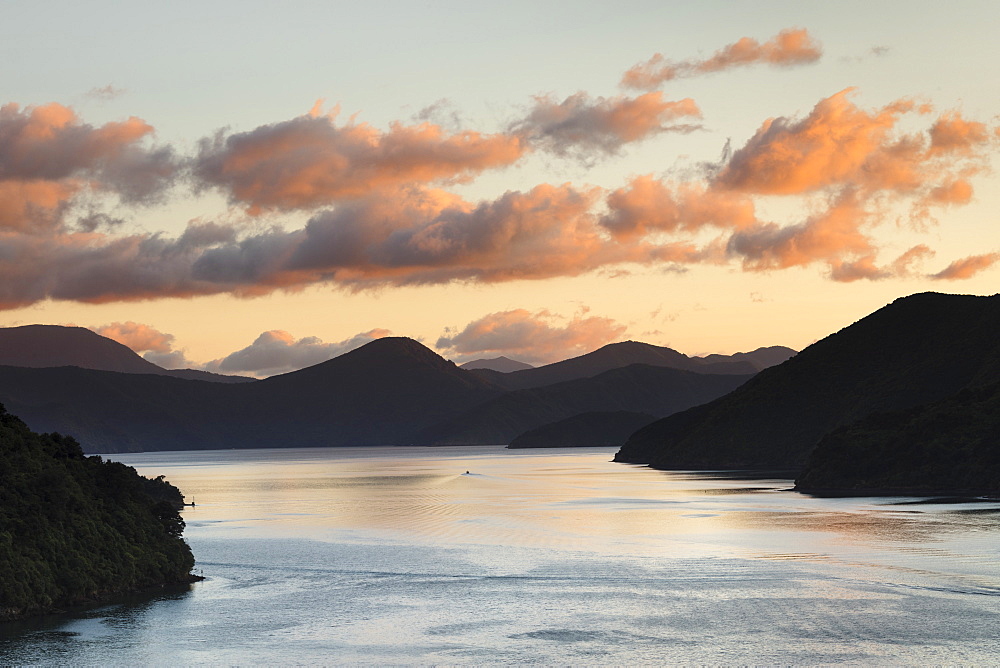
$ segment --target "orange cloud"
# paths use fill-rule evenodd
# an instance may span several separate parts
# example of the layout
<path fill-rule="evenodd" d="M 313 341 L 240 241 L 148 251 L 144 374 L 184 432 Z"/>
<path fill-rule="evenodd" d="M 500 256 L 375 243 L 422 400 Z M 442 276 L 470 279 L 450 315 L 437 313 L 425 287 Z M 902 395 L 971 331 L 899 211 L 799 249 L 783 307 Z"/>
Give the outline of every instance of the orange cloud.
<path fill-rule="evenodd" d="M 819 192 L 834 196 L 850 192 L 859 200 L 894 204 L 909 200 L 911 220 L 928 220 L 930 206 L 967 204 L 974 192 L 968 178 L 984 170 L 991 141 L 983 124 L 964 120 L 956 113 L 943 114 L 925 133 L 899 133 L 896 126 L 904 115 L 923 112 L 908 100 L 900 100 L 872 112 L 858 108 L 850 100 L 851 89 L 847 89 L 819 102 L 805 119 L 797 120 L 778 118 L 767 120 L 750 140 L 711 178 L 712 188 L 756 195 L 806 195 Z"/>
<path fill-rule="evenodd" d="M 715 184 L 720 187 L 758 194 L 801 194 L 834 185 L 855 184 L 866 179 L 867 166 L 887 153 L 898 157 L 890 166 L 900 161 L 908 162 L 907 146 L 891 145 L 888 136 L 900 114 L 910 111 L 911 106 L 904 102 L 895 103 L 873 113 L 864 112 L 850 102 L 849 96 L 853 89 L 847 89 L 818 103 L 807 118 L 796 122 L 781 117 L 767 120 L 745 146 L 736 151 L 727 165 L 715 178 Z M 885 173 L 890 167 L 876 164 L 878 173 Z M 877 179 L 884 184 L 888 180 L 883 176 Z"/>
<path fill-rule="evenodd" d="M 49 232 L 61 226 L 72 199 L 85 188 L 100 193 L 113 193 L 128 205 L 154 202 L 172 182 L 178 170 L 178 161 L 169 147 L 148 148 L 143 145 L 154 129 L 136 117 L 95 127 L 81 122 L 71 108 L 56 103 L 35 107 L 22 107 L 13 103 L 0 106 L 0 229 Z"/>
<path fill-rule="evenodd" d="M 259 127 L 252 131 L 225 136 L 221 131 L 212 139 L 202 140 L 199 153 L 194 162 L 194 173 L 202 184 L 221 188 L 228 193 L 232 201 L 247 204 L 252 214 L 268 210 L 310 209 L 330 204 L 341 199 L 363 197 L 377 190 L 405 184 L 463 180 L 483 170 L 513 164 L 527 149 L 520 137 L 500 134 L 484 135 L 469 131 L 447 135 L 439 126 L 428 123 L 410 126 L 394 122 L 387 133 L 363 123 L 337 126 L 334 115 L 321 115 L 315 110 L 311 113 L 291 120 Z"/>
<path fill-rule="evenodd" d="M 880 267 L 875 264 L 875 258 L 874 254 L 864 256 L 854 261 L 845 261 L 834 257 L 830 262 L 830 276 L 832 280 L 843 282 L 851 282 L 862 279 L 877 280 L 914 275 L 913 265 L 928 257 L 935 254 L 928 246 L 920 244 L 909 249 L 887 267 Z"/>
<path fill-rule="evenodd" d="M 939 280 L 959 280 L 971 278 L 978 273 L 990 268 L 1000 260 L 1000 253 L 987 253 L 989 254 L 973 255 L 953 262 L 943 270 L 928 277 Z"/>
<path fill-rule="evenodd" d="M 448 333 L 438 339 L 435 347 L 460 364 L 480 357 L 508 356 L 531 363 L 548 363 L 587 353 L 620 338 L 627 328 L 608 318 L 575 316 L 571 321 L 561 324 L 562 319 L 546 311 L 531 313 L 523 308 L 489 314 L 466 325 L 460 332 Z"/>
<path fill-rule="evenodd" d="M 71 180 L 58 181 L 36 180 L 0 180 L 0 229 L 11 230 L 21 233 L 29 233 L 37 231 L 50 231 L 59 227 L 71 199 L 83 185 Z"/>
<path fill-rule="evenodd" d="M 575 154 L 585 157 L 595 150 L 610 154 L 617 152 L 625 143 L 638 141 L 663 132 L 689 132 L 700 126 L 685 124 L 673 124 L 680 118 L 700 118 L 701 111 L 690 97 L 679 101 L 664 100 L 660 92 L 648 93 L 635 98 L 620 97 L 592 99 L 582 91 L 558 103 L 547 97 L 538 98 L 534 107 L 526 117 L 511 126 L 512 133 L 526 136 L 533 144 L 539 145 L 559 155 Z"/>
<path fill-rule="evenodd" d="M 744 269 L 759 271 L 809 265 L 817 261 L 838 261 L 842 255 L 865 256 L 872 254 L 874 249 L 871 239 L 859 230 L 868 215 L 856 198 L 848 196 L 834 203 L 826 210 L 802 223 L 783 227 L 772 223 L 759 223 L 752 227 L 734 232 L 728 240 L 727 249 L 730 254 L 741 259 Z"/>
<path fill-rule="evenodd" d="M 713 226 L 721 228 L 745 228 L 757 222 L 752 199 L 739 193 L 709 190 L 702 184 L 684 183 L 670 186 L 648 175 L 635 177 L 627 187 L 613 191 L 606 197 L 609 213 L 601 219 L 601 223 L 618 239 L 626 239 L 645 235 L 654 231 L 675 232 L 679 230 L 694 231 L 706 226 Z"/>
<path fill-rule="evenodd" d="M 623 87 L 644 90 L 650 90 L 670 80 L 695 76 L 758 64 L 786 67 L 815 62 L 822 56 L 821 47 L 805 29 L 785 29 L 763 44 L 746 36 L 736 42 L 724 47 L 705 60 L 669 61 L 659 52 L 644 63 L 637 64 L 624 74 L 621 83 Z"/>

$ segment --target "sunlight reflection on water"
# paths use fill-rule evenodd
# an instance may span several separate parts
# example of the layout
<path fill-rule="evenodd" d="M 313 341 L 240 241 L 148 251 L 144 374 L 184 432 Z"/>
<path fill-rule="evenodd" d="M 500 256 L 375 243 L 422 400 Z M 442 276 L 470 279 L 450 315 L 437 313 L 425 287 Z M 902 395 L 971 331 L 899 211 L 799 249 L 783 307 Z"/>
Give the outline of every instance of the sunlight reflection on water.
<path fill-rule="evenodd" d="M 734 663 L 991 663 L 1000 659 L 995 630 L 1000 608 L 997 503 L 898 505 L 899 499 L 816 499 L 790 492 L 790 479 L 661 472 L 610 462 L 612 449 L 510 452 L 499 448 L 386 448 L 149 453 L 115 456 L 148 475 L 163 474 L 198 505 L 185 510 L 188 539 L 208 580 L 180 593 L 88 611 L 79 615 L 8 626 L 0 648 L 2 663 Z"/>

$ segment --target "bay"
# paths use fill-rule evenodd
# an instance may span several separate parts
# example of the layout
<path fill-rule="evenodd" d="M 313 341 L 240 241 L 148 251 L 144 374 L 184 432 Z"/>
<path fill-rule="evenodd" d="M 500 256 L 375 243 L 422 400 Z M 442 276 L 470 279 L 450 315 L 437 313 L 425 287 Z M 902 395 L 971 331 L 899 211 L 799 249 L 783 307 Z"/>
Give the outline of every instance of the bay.
<path fill-rule="evenodd" d="M 1000 503 L 984 501 L 955 503 L 911 497 L 818 499 L 790 491 L 792 481 L 775 475 L 665 472 L 611 462 L 613 448 L 510 452 L 500 447 L 453 448 L 288 449 L 149 453 L 113 456 L 149 476 L 164 475 L 198 505 L 185 509 L 186 533 L 206 581 L 153 595 L 132 597 L 93 609 L 0 626 L 0 663 L 48 665 L 349 664 L 819 664 L 994 664 L 1000 661 Z"/>

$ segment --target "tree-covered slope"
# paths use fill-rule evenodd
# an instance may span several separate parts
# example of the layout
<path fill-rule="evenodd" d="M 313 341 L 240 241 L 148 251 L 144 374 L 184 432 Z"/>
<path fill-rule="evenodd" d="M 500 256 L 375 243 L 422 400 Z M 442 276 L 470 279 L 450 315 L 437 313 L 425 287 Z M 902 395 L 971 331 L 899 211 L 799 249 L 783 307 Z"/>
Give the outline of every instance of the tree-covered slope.
<path fill-rule="evenodd" d="M 150 481 L 123 464 L 85 456 L 74 439 L 56 434 L 36 434 L 0 405 L 0 619 L 8 619 L 101 598 L 114 593 L 138 590 L 161 584 L 190 581 L 194 559 L 181 534 L 185 526 L 177 510 L 184 499 L 176 488 L 159 478 Z"/>
<path fill-rule="evenodd" d="M 1000 493 L 1000 383 L 985 387 L 965 390 L 948 399 L 901 411 L 877 414 L 831 432 L 820 441 L 796 483 L 796 489 L 803 491 L 955 492 Z"/>
<path fill-rule="evenodd" d="M 924 293 L 901 298 L 848 327 L 812 345 L 780 365 L 766 369 L 732 393 L 709 404 L 660 420 L 634 433 L 616 456 L 617 461 L 646 463 L 655 468 L 674 469 L 774 467 L 800 468 L 820 438 L 832 430 L 876 412 L 896 410 L 946 398 L 964 389 L 994 382 L 1000 375 L 1000 296 L 985 297 Z"/>

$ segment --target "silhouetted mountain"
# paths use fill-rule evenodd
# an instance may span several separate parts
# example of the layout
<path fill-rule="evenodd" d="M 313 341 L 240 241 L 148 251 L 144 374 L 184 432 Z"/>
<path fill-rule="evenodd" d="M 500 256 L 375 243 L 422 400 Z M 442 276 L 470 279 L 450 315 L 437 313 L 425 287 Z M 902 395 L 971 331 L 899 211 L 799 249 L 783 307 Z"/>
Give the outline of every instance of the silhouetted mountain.
<path fill-rule="evenodd" d="M 626 410 L 663 416 L 709 401 L 729 392 L 748 380 L 750 376 L 702 374 L 665 367 L 635 364 L 626 367 L 607 371 L 591 378 L 582 378 L 542 387 L 513 391 L 471 408 L 459 416 L 416 433 L 412 440 L 419 444 L 506 444 L 527 430 L 587 412 Z"/>
<path fill-rule="evenodd" d="M 195 370 L 167 370 L 144 359 L 126 346 L 85 328 L 53 325 L 28 325 L 0 329 L 0 365 L 39 368 L 74 366 L 89 369 L 138 374 L 150 374 L 229 383 L 251 382 L 256 379 L 239 376 L 228 376 Z"/>
<path fill-rule="evenodd" d="M 510 390 L 534 388 L 577 379 L 592 377 L 602 372 L 635 364 L 640 364 L 686 370 L 704 374 L 726 374 L 743 375 L 756 373 L 769 356 L 793 355 L 794 351 L 786 348 L 760 349 L 751 353 L 739 353 L 745 358 L 737 359 L 733 356 L 717 356 L 712 360 L 687 356 L 670 348 L 632 341 L 607 345 L 588 354 L 536 368 L 502 374 L 487 370 L 479 370 L 474 372 L 495 384 Z"/>
<path fill-rule="evenodd" d="M 380 445 L 409 443 L 407 436 L 417 430 L 499 395 L 502 391 L 486 381 L 446 360 L 416 341 L 401 337 L 385 337 L 315 366 L 265 379 L 246 387 L 250 409 L 242 418 L 258 425 L 252 438 L 257 443 L 293 439 L 288 445 Z M 278 422 L 263 416 L 270 413 L 282 415 Z"/>
<path fill-rule="evenodd" d="M 495 358 L 481 359 L 470 361 L 460 365 L 460 368 L 468 370 L 481 369 L 487 369 L 501 373 L 506 373 L 535 368 L 533 365 L 508 358 L 504 356 L 500 356 Z"/>
<path fill-rule="evenodd" d="M 614 411 L 612 412 L 590 412 L 581 414 L 529 430 L 514 438 L 507 447 L 511 449 L 529 448 L 612 446 L 617 446 L 623 443 L 632 433 L 657 419 L 653 414 L 625 411 Z"/>
<path fill-rule="evenodd" d="M 796 351 L 790 348 L 782 346 L 773 346 L 769 347 L 763 347 L 747 353 L 736 353 L 729 355 L 712 354 L 701 357 L 690 358 L 696 361 L 700 360 L 702 364 L 714 364 L 726 362 L 748 362 L 758 371 L 780 364 L 795 355 Z"/>
<path fill-rule="evenodd" d="M 28 367 L 46 367 L 77 366 L 83 368 L 130 373 L 162 374 L 165 370 L 139 356 L 128 347 L 85 328 L 48 325 L 28 325 L 18 327 L 0 328 L 0 365 Z"/>
<path fill-rule="evenodd" d="M 963 389 L 976 387 L 1000 379 L 1000 296 L 982 297 L 925 293 L 902 298 L 846 328 L 815 343 L 782 364 L 766 369 L 734 392 L 715 401 L 653 423 L 633 434 L 616 456 L 616 461 L 643 463 L 666 469 L 801 467 L 822 435 L 876 412 L 902 409 L 949 397 Z"/>
<path fill-rule="evenodd" d="M 983 388 L 967 389 L 948 399 L 896 412 L 874 414 L 852 424 L 838 428 L 820 440 L 796 483 L 796 490 L 808 492 L 949 493 L 979 494 L 1000 492 L 1000 382 Z"/>
<path fill-rule="evenodd" d="M 498 395 L 501 391 L 408 338 L 383 338 L 319 365 L 253 383 L 225 384 L 144 374 L 129 374 L 69 367 L 51 368 L 0 367 L 0 400 L 36 430 L 74 434 L 88 452 L 109 452 L 158 450 L 403 444 L 410 433 Z"/>

